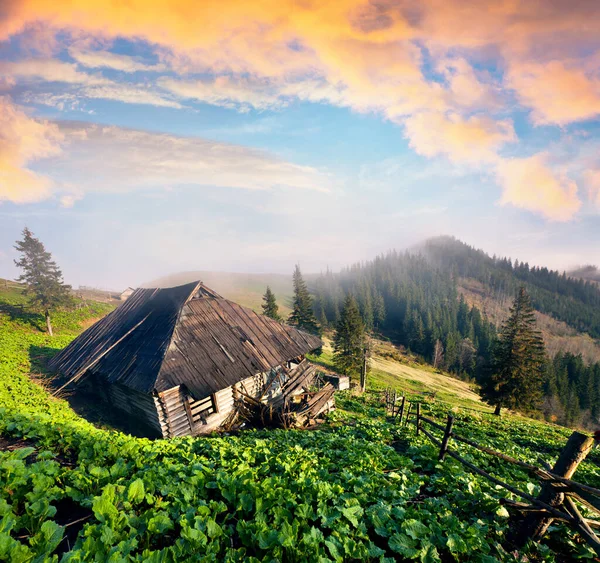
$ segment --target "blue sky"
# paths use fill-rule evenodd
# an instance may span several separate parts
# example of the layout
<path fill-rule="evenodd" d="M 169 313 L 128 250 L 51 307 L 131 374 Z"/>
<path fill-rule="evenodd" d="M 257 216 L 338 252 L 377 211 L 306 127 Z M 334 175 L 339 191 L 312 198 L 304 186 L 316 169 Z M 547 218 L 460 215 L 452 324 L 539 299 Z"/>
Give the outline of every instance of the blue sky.
<path fill-rule="evenodd" d="M 0 14 L 0 277 L 15 277 L 13 243 L 27 225 L 55 255 L 69 283 L 119 288 L 185 269 L 289 273 L 298 261 L 305 271 L 337 268 L 393 248 L 406 248 L 429 236 L 449 233 L 487 251 L 561 269 L 584 263 L 599 263 L 600 160 L 598 146 L 600 103 L 600 8 L 588 2 L 560 3 L 490 1 L 487 11 L 458 0 L 446 3 L 424 2 L 418 15 L 399 2 L 309 2 L 301 7 L 277 1 L 262 10 L 234 1 L 223 4 L 178 2 L 111 4 L 93 1 L 57 2 L 52 7 L 40 0 L 17 0 Z"/>

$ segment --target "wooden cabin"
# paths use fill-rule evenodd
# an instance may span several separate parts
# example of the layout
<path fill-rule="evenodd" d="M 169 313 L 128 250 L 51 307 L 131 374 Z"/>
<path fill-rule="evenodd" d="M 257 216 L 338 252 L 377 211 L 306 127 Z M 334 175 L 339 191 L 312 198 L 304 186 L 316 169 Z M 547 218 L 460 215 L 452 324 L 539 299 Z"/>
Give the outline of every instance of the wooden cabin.
<path fill-rule="evenodd" d="M 227 419 L 233 408 L 235 390 L 265 400 L 276 400 L 285 382 L 299 380 L 307 384 L 309 372 L 314 375 L 314 366 L 308 366 L 303 356 L 323 345 L 318 337 L 278 322 L 225 299 L 199 282 L 161 289 L 136 289 L 123 304 L 84 332 L 50 361 L 49 368 L 58 373 L 70 388 L 83 388 L 141 427 L 144 435 L 168 437 L 208 433 L 216 429 Z"/>

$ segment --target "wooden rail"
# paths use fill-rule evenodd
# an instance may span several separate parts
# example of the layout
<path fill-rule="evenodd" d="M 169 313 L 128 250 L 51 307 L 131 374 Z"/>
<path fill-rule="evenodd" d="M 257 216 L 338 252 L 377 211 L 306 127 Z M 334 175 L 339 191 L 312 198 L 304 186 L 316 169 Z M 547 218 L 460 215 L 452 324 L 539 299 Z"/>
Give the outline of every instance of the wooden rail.
<path fill-rule="evenodd" d="M 576 482 L 570 479 L 593 445 L 593 439 L 576 431 L 572 434 L 553 468 L 547 467 L 543 468 L 524 462 L 459 435 L 454 431 L 454 417 L 449 413 L 445 425 L 421 414 L 421 404 L 417 401 L 413 418 L 410 420 L 411 403 L 409 403 L 404 424 L 415 423 L 417 435 L 424 434 L 435 445 L 439 448 L 439 460 L 449 456 L 459 462 L 471 471 L 530 503 L 519 503 L 506 498 L 499 501 L 506 506 L 526 515 L 516 527 L 514 517 L 510 537 L 512 545 L 523 546 L 529 540 L 540 541 L 553 519 L 568 523 L 593 549 L 600 557 L 600 539 L 593 529 L 600 529 L 600 522 L 583 517 L 574 502 L 576 500 L 600 515 L 600 489 Z M 467 460 L 450 447 L 451 439 L 526 470 L 541 481 L 542 491 L 537 498 L 501 480 Z M 395 410 L 396 396 L 392 402 L 386 392 L 386 405 L 395 419 L 400 415 L 398 422 L 402 423 L 402 415 Z M 435 436 L 425 425 L 443 433 L 441 439 Z"/>

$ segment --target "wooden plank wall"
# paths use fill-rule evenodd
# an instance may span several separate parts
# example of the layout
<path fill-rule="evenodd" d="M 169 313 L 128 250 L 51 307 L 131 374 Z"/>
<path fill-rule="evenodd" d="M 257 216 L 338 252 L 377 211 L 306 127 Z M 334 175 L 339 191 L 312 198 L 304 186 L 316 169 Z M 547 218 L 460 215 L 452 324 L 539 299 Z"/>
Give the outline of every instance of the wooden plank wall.
<path fill-rule="evenodd" d="M 192 424 L 186 407 L 187 397 L 180 385 L 171 389 L 157 394 L 154 399 L 159 415 L 162 431 L 164 437 L 170 437 L 190 435 L 192 432 Z"/>
<path fill-rule="evenodd" d="M 183 387 L 179 386 L 155 395 L 154 399 L 159 416 L 158 417 L 163 436 L 168 437 L 203 434 L 209 433 L 217 429 L 227 418 L 234 408 L 233 387 L 229 386 L 212 395 L 195 400 L 188 395 Z M 236 384 L 240 391 L 254 397 L 261 395 L 266 384 L 275 378 L 276 370 L 270 370 L 244 379 Z M 264 396 L 264 400 L 274 400 L 281 395 L 281 385 L 279 384 L 272 388 L 268 389 Z M 282 374 L 281 383 L 286 381 Z"/>
<path fill-rule="evenodd" d="M 214 412 L 205 417 L 205 424 L 202 420 L 195 421 L 195 425 L 193 431 L 194 434 L 204 434 L 209 433 L 217 429 L 225 421 L 232 411 L 234 406 L 233 391 L 233 387 L 231 386 L 219 391 L 213 395 Z M 262 392 L 265 385 L 272 377 L 272 372 L 260 373 L 245 379 L 236 384 L 241 391 L 255 397 L 259 396 Z M 195 403 L 207 402 L 210 396 Z M 265 399 L 269 397 L 269 394 L 265 394 Z"/>

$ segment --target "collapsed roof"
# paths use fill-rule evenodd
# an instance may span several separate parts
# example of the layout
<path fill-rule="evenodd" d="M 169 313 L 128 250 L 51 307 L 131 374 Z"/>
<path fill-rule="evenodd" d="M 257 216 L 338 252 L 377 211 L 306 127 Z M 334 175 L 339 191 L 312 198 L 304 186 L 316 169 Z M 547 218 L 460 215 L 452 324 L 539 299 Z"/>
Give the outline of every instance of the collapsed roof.
<path fill-rule="evenodd" d="M 49 367 L 67 378 L 79 381 L 81 377 L 94 374 L 110 383 L 119 383 L 143 393 L 160 392 L 183 384 L 194 398 L 199 399 L 256 374 L 267 371 L 285 362 L 303 355 L 321 346 L 321 341 L 318 337 L 278 322 L 225 299 L 198 281 L 177 287 L 160 289 L 137 289 L 122 305 L 84 332 L 51 360 Z"/>

